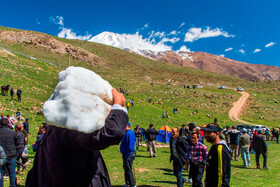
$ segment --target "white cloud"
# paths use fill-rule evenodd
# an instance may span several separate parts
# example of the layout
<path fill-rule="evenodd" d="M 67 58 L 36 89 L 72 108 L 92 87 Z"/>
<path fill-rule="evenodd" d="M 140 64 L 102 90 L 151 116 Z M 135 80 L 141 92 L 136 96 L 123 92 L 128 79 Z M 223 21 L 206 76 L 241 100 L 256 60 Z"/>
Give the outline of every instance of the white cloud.
<path fill-rule="evenodd" d="M 177 35 L 178 33 L 178 31 L 174 30 L 167 35 Z"/>
<path fill-rule="evenodd" d="M 230 47 L 230 48 L 225 49 L 225 52 L 232 50 L 233 48 Z"/>
<path fill-rule="evenodd" d="M 141 28 L 136 30 L 139 31 L 144 30 L 148 28 L 149 28 L 149 24 L 147 23 Z"/>
<path fill-rule="evenodd" d="M 223 29 L 217 28 L 211 30 L 210 27 L 205 27 L 207 28 L 203 30 L 202 28 L 193 28 L 189 29 L 187 33 L 186 32 L 184 41 L 187 42 L 192 42 L 199 39 L 203 38 L 216 37 L 220 36 L 229 37 L 235 37 L 235 35 L 232 35 L 227 32 L 222 30 Z"/>
<path fill-rule="evenodd" d="M 225 57 L 225 55 L 223 54 L 221 54 L 218 56 Z"/>
<path fill-rule="evenodd" d="M 267 48 L 272 46 L 276 44 L 277 43 L 271 42 L 266 45 L 264 46 Z"/>
<path fill-rule="evenodd" d="M 185 21 L 184 23 L 183 21 L 179 27 L 180 28 L 184 26 L 185 25 Z"/>
<path fill-rule="evenodd" d="M 245 54 L 243 53 L 247 52 L 242 49 L 241 49 L 237 51 L 241 52 L 239 53 Z"/>
<path fill-rule="evenodd" d="M 145 38 L 137 32 L 134 34 L 118 34 L 110 32 L 104 32 L 91 38 L 89 41 L 94 42 L 100 43 L 116 47 L 123 49 L 128 49 L 137 53 L 142 54 L 141 50 L 150 50 L 156 52 L 164 51 L 168 51 L 172 50 L 172 47 L 165 44 L 164 43 L 165 41 L 166 43 L 168 39 L 163 39 L 159 42 L 155 42 L 154 38 L 148 37 L 150 38 Z M 161 35 L 165 33 L 163 32 L 154 33 L 158 36 L 161 37 Z M 153 36 L 155 34 L 153 33 L 152 33 Z M 171 41 L 173 41 L 172 38 Z M 173 40 L 176 41 L 176 39 Z"/>
<path fill-rule="evenodd" d="M 55 24 L 57 24 L 63 27 L 64 25 L 64 18 L 61 16 L 57 16 L 55 17 L 50 17 L 50 20 Z"/>
<path fill-rule="evenodd" d="M 163 43 L 170 42 L 174 44 L 175 43 L 179 41 L 181 39 L 176 37 L 172 38 L 168 38 L 164 37 L 161 41 Z"/>
<path fill-rule="evenodd" d="M 41 25 L 41 22 L 37 19 L 36 18 L 36 23 L 37 25 Z"/>
<path fill-rule="evenodd" d="M 148 26 L 149 28 L 148 23 L 144 25 L 144 28 L 148 28 Z"/>
<path fill-rule="evenodd" d="M 255 49 L 253 53 L 257 53 L 261 51 L 261 49 Z"/>
<path fill-rule="evenodd" d="M 178 51 L 181 52 L 189 52 L 190 54 L 191 50 L 184 45 L 183 46 L 182 45 Z"/>
<path fill-rule="evenodd" d="M 155 34 L 154 32 L 154 37 L 157 37 L 162 38 L 166 35 L 165 32 L 156 32 Z"/>
<path fill-rule="evenodd" d="M 76 33 L 71 30 L 73 29 L 63 28 L 62 29 L 58 34 L 58 37 L 62 38 L 71 39 L 86 40 L 90 39 L 93 36 L 90 34 L 88 34 L 84 36 L 77 35 Z"/>

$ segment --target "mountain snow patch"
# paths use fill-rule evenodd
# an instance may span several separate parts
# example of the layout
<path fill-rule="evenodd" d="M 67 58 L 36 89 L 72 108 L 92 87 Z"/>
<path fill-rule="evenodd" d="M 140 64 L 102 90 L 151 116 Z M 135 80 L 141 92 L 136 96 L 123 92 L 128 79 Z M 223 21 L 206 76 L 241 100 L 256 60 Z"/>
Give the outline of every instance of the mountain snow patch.
<path fill-rule="evenodd" d="M 70 129 L 77 130 L 82 132 L 89 133 L 102 128 L 105 124 L 105 120 L 109 113 L 111 109 L 111 105 L 113 104 L 112 87 L 109 83 L 93 72 L 84 68 L 78 67 L 68 67 L 67 69 L 59 73 L 59 82 L 49 100 L 44 103 L 43 108 L 43 112 L 45 117 L 48 124 Z"/>

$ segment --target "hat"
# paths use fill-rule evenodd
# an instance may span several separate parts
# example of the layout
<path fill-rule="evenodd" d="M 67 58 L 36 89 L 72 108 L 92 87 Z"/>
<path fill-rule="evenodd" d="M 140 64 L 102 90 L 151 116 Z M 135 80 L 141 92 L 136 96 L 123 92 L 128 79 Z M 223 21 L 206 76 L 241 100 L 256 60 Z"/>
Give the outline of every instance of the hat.
<path fill-rule="evenodd" d="M 237 129 L 237 126 L 233 125 L 232 128 L 233 129 Z"/>
<path fill-rule="evenodd" d="M 131 125 L 128 121 L 127 125 L 130 127 L 131 127 Z"/>
<path fill-rule="evenodd" d="M 26 118 L 26 121 L 29 121 L 29 118 Z"/>
<path fill-rule="evenodd" d="M 221 129 L 219 127 L 209 124 L 205 127 L 202 127 L 202 131 L 208 131 L 221 132 Z"/>
<path fill-rule="evenodd" d="M 136 127 L 139 127 L 139 124 L 137 124 Z"/>
<path fill-rule="evenodd" d="M 228 125 L 225 127 L 230 128 L 230 126 Z"/>
<path fill-rule="evenodd" d="M 247 131 L 244 127 L 243 129 L 242 127 L 241 132 L 247 132 Z"/>

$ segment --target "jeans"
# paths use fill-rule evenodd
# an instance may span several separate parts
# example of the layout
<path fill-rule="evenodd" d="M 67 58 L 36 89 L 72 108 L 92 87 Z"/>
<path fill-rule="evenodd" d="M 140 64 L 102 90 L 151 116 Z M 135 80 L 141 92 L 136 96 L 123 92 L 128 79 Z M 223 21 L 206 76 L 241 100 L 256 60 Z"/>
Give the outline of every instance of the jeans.
<path fill-rule="evenodd" d="M 202 180 L 203 175 L 204 171 L 205 163 L 194 164 L 192 161 L 190 164 L 191 165 L 192 175 L 192 186 L 195 187 L 203 187 Z"/>
<path fill-rule="evenodd" d="M 267 167 L 267 153 L 256 152 L 255 156 L 256 154 L 256 163 L 257 167 L 260 167 L 259 160 L 260 154 L 262 154 L 264 160 L 263 161 L 263 167 Z"/>
<path fill-rule="evenodd" d="M 126 185 L 131 186 L 135 186 L 135 181 L 133 171 L 133 161 L 135 158 L 136 154 L 134 151 L 126 158 L 123 154 L 123 164 L 125 180 Z"/>
<path fill-rule="evenodd" d="M 4 187 L 4 179 L 3 181 L 4 171 L 3 169 L 0 165 L 0 187 Z"/>
<path fill-rule="evenodd" d="M 137 152 L 139 149 L 139 145 L 141 138 L 142 137 L 137 137 L 136 135 L 136 148 Z"/>
<path fill-rule="evenodd" d="M 10 187 L 16 187 L 16 175 L 15 168 L 16 158 L 12 158 L 14 159 L 7 159 L 5 166 L 6 166 L 9 174 L 10 183 Z"/>
<path fill-rule="evenodd" d="M 279 136 L 276 136 L 276 143 L 280 144 L 279 143 Z"/>
<path fill-rule="evenodd" d="M 249 148 L 241 148 L 241 158 L 242 156 L 244 166 L 246 167 L 250 166 L 250 159 Z"/>
<path fill-rule="evenodd" d="M 186 180 L 182 175 L 183 169 L 183 164 L 182 166 L 179 160 L 180 159 L 174 159 L 173 162 L 173 174 L 176 176 L 177 180 L 177 186 L 179 187 L 183 187 L 183 185 Z"/>

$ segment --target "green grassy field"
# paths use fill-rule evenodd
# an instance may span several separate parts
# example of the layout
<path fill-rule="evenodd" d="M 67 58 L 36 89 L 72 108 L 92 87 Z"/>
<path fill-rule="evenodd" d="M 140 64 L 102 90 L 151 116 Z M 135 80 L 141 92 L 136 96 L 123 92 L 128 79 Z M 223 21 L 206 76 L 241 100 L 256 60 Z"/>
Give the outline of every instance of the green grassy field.
<path fill-rule="evenodd" d="M 137 124 L 146 129 L 151 122 L 158 129 L 165 124 L 171 127 L 180 126 L 184 123 L 193 122 L 199 126 L 212 122 L 216 116 L 221 126 L 237 124 L 228 118 L 228 112 L 232 105 L 241 95 L 232 89 L 242 86 L 251 96 L 245 111 L 241 118 L 247 121 L 272 127 L 279 127 L 280 118 L 279 113 L 280 108 L 278 102 L 280 93 L 279 88 L 279 81 L 261 82 L 252 82 L 190 68 L 184 68 L 152 60 L 115 48 L 99 44 L 74 40 L 57 39 L 85 49 L 100 57 L 105 64 L 92 66 L 87 63 L 71 58 L 71 65 L 84 67 L 94 71 L 110 82 L 118 90 L 122 88 L 129 91 L 127 101 L 134 98 L 134 106 L 129 111 L 129 118 L 133 127 Z M 17 102 L 15 97 L 12 103 L 9 96 L 0 96 L 0 112 L 6 115 L 13 115 L 19 107 L 23 117 L 30 117 L 30 131 L 29 144 L 35 142 L 37 131 L 44 120 L 43 116 L 37 114 L 38 110 L 42 108 L 42 104 L 49 98 L 58 82 L 58 73 L 62 68 L 15 54 L 10 55 L 0 51 L 0 84 L 5 85 L 9 84 L 15 89 L 19 88 L 23 91 L 21 103 Z M 172 174 L 172 166 L 169 162 L 169 148 L 158 148 L 158 158 L 149 159 L 145 148 L 142 146 L 135 161 L 137 180 L 137 185 L 168 186 L 175 186 L 176 179 Z M 268 162 L 271 169 L 267 171 L 241 168 L 242 162 L 232 162 L 232 171 L 231 186 L 277 186 L 279 179 L 279 145 L 269 141 L 268 150 L 269 148 Z M 60 65 L 67 66 L 69 56 L 52 53 L 41 47 L 18 43 L 13 43 L 0 40 L 0 46 Z M 123 177 L 122 161 L 118 146 L 114 146 L 102 151 L 106 163 L 111 177 L 112 185 L 123 185 Z M 28 171 L 32 166 L 28 165 L 28 170 L 18 176 L 18 183 L 23 185 Z M 203 85 L 203 88 L 191 89 L 183 88 L 181 84 L 191 85 L 198 84 Z M 160 117 L 164 111 L 169 111 L 170 118 L 166 119 Z M 179 113 L 174 115 L 172 111 L 174 107 L 179 108 Z M 230 88 L 224 90 L 218 89 L 221 84 Z M 29 154 L 32 164 L 33 151 L 29 148 Z M 252 161 L 252 168 L 255 168 L 254 155 L 251 155 Z M 188 115 L 198 109 L 198 115 Z M 8 30 L 5 28 L 0 26 L 0 30 Z M 152 103 L 147 102 L 151 96 Z M 163 104 L 152 104 L 159 101 Z M 214 117 L 208 119 L 207 114 Z M 265 119 L 258 119 L 261 115 Z M 9 184 L 5 181 L 5 186 Z"/>

